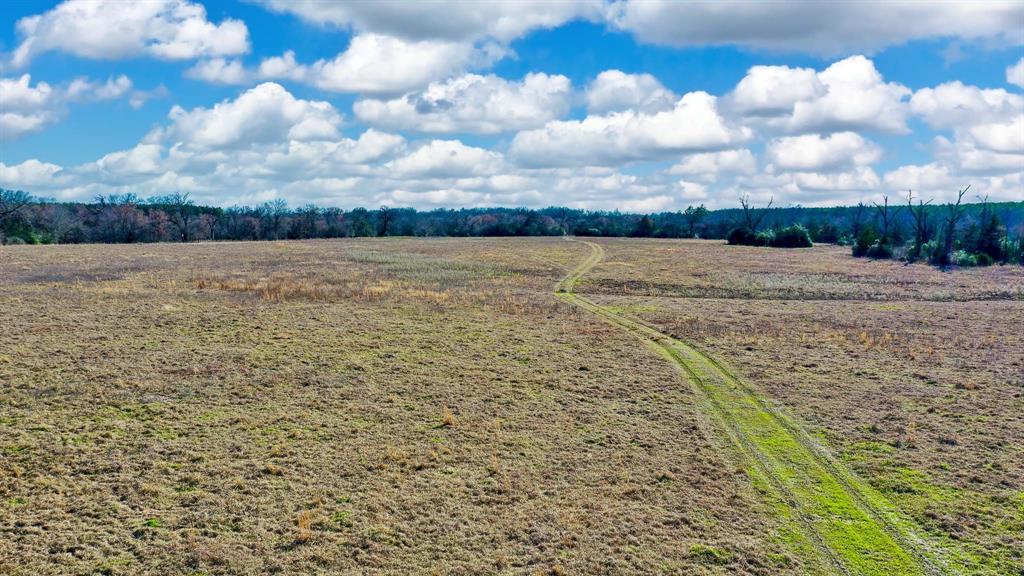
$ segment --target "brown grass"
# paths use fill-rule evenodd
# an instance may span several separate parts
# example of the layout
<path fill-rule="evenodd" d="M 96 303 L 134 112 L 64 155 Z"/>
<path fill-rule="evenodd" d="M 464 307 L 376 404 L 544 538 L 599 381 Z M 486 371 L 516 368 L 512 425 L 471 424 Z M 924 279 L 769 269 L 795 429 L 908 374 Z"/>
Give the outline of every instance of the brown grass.
<path fill-rule="evenodd" d="M 699 545 L 727 551 L 728 564 L 713 569 L 735 574 L 799 574 L 803 565 L 780 541 L 777 522 L 718 437 L 707 435 L 703 415 L 673 370 L 623 332 L 559 302 L 550 292 L 555 282 L 587 253 L 584 247 L 557 239 L 391 239 L 238 244 L 0 247 L 0 574 L 26 574 L 497 573 L 643 574 L 709 572 L 688 550 Z"/>

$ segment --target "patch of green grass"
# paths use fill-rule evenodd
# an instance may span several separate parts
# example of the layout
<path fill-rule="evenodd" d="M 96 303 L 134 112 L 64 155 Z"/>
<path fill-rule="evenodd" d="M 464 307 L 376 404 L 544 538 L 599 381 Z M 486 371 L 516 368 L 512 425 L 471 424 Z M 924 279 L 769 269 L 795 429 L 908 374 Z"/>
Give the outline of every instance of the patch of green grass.
<path fill-rule="evenodd" d="M 705 564 L 716 565 L 727 565 L 733 560 L 733 556 L 730 552 L 711 546 L 703 544 L 693 544 L 688 551 L 689 556 Z"/>

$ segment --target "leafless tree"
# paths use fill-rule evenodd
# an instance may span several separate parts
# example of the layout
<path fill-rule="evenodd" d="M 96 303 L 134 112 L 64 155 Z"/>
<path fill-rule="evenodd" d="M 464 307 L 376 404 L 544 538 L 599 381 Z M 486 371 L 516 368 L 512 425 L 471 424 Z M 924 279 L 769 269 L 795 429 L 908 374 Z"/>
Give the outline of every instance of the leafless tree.
<path fill-rule="evenodd" d="M 177 231 L 179 240 L 183 242 L 188 242 L 191 238 L 191 232 L 197 213 L 194 203 L 190 198 L 190 194 L 178 192 L 169 195 L 152 199 L 151 202 L 166 205 L 169 218 Z"/>
<path fill-rule="evenodd" d="M 912 190 L 908 190 L 907 201 L 908 209 L 912 217 L 914 223 L 915 237 L 912 254 L 915 258 L 919 256 L 922 247 L 929 239 L 931 232 L 929 224 L 928 213 L 926 208 L 932 201 L 931 199 L 926 202 L 919 198 L 917 206 L 914 206 Z"/>
<path fill-rule="evenodd" d="M 877 212 L 882 224 L 881 244 L 888 244 L 890 240 L 889 235 L 889 231 L 891 226 L 902 207 L 892 208 L 889 204 L 888 195 L 883 196 L 883 204 L 874 203 Z"/>
<path fill-rule="evenodd" d="M 855 211 L 854 210 L 854 215 L 851 221 L 851 233 L 855 241 L 859 236 L 863 226 L 864 213 L 866 206 L 863 202 L 859 202 Z"/>
<path fill-rule="evenodd" d="M 958 192 L 958 197 L 956 202 L 947 205 L 948 212 L 945 221 L 942 250 L 933 257 L 934 263 L 940 266 L 945 267 L 951 263 L 951 259 L 955 237 L 957 224 L 964 214 L 964 209 L 962 205 L 962 199 L 971 186 L 969 185 Z"/>
<path fill-rule="evenodd" d="M 289 211 L 287 207 L 287 201 L 281 197 L 265 203 L 263 209 L 265 214 L 269 221 L 271 230 L 273 230 L 273 239 L 280 239 L 284 221 Z"/>
<path fill-rule="evenodd" d="M 742 194 L 739 199 L 743 212 L 745 225 L 751 232 L 755 232 L 767 214 L 773 203 L 774 199 L 772 196 L 767 205 L 762 209 L 754 208 L 750 202 L 749 194 Z"/>
<path fill-rule="evenodd" d="M 0 225 L 9 217 L 13 217 L 20 210 L 33 201 L 32 196 L 26 192 L 9 190 L 0 190 Z"/>

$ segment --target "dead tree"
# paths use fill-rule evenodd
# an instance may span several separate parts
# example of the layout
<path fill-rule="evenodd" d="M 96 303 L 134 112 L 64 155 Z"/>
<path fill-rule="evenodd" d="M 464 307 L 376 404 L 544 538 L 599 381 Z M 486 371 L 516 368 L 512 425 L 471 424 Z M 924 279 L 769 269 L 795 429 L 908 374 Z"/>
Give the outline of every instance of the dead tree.
<path fill-rule="evenodd" d="M 895 220 L 902 207 L 893 209 L 888 203 L 888 195 L 883 196 L 883 204 L 873 203 L 881 220 L 882 226 L 882 231 L 880 243 L 885 245 L 890 243 L 889 232 L 890 226 Z"/>
<path fill-rule="evenodd" d="M 851 222 L 851 232 L 854 242 L 858 238 L 863 227 L 864 210 L 867 208 L 863 202 L 859 202 Z"/>
<path fill-rule="evenodd" d="M 928 215 L 926 208 L 932 201 L 923 202 L 919 197 L 917 207 L 914 207 L 912 191 L 908 190 L 907 202 L 908 208 L 913 220 L 915 232 L 915 236 L 914 245 L 911 254 L 914 258 L 920 257 L 920 253 L 923 245 L 928 242 L 931 232 L 929 228 Z"/>
<path fill-rule="evenodd" d="M 971 186 L 969 185 L 958 192 L 958 197 L 956 202 L 947 205 L 948 212 L 945 222 L 943 238 L 943 245 L 941 251 L 933 256 L 933 263 L 942 267 L 947 267 L 951 262 L 951 258 L 955 239 L 956 227 L 964 212 L 962 204 L 962 199 Z"/>
<path fill-rule="evenodd" d="M 773 203 L 773 195 L 770 199 L 768 204 L 762 209 L 753 208 L 750 202 L 749 194 L 742 194 L 739 199 L 743 212 L 746 227 L 751 233 L 755 233 L 757 229 L 767 214 Z"/>

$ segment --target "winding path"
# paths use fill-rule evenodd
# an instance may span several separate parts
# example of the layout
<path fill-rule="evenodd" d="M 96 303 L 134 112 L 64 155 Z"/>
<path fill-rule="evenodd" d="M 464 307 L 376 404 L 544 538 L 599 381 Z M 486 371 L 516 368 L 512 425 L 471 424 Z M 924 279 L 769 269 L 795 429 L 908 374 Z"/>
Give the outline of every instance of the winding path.
<path fill-rule="evenodd" d="M 647 324 L 600 305 L 574 291 L 581 278 L 604 259 L 604 249 L 596 243 L 574 240 L 590 247 L 591 254 L 554 287 L 556 295 L 564 301 L 587 310 L 641 338 L 680 369 L 699 398 L 719 435 L 723 435 L 742 455 L 753 483 L 763 494 L 790 533 L 782 535 L 785 544 L 801 555 L 808 568 L 827 573 L 897 576 L 912 575 L 935 576 L 956 573 L 947 567 L 943 558 L 920 535 L 920 528 L 898 512 L 885 498 L 841 464 L 792 419 L 769 405 L 759 393 L 706 353 Z"/>

